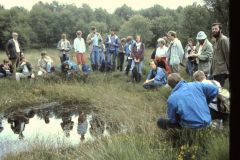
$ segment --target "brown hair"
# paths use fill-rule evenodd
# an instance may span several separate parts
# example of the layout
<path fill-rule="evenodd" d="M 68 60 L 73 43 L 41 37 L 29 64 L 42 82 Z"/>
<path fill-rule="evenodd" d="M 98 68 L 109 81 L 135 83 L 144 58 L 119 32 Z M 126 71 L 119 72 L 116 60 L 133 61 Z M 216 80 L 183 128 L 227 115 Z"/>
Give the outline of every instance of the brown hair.
<path fill-rule="evenodd" d="M 195 81 L 199 81 L 200 82 L 204 80 L 206 78 L 204 72 L 199 70 L 195 72 L 194 71 L 193 77 Z"/>

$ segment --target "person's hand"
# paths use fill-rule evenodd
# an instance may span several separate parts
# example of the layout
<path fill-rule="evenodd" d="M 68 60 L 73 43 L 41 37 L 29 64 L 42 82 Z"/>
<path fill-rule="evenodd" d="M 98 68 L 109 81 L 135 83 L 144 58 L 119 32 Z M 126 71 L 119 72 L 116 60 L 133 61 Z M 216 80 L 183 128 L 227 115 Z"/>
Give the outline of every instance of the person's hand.
<path fill-rule="evenodd" d="M 26 62 L 22 62 L 21 65 L 21 66 L 26 64 Z"/>

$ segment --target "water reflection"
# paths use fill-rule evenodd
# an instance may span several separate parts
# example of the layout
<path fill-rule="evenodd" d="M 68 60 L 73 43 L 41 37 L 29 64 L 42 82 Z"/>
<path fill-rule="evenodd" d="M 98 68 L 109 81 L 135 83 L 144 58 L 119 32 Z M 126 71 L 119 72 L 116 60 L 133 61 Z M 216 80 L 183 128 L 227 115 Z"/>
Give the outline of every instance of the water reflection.
<path fill-rule="evenodd" d="M 20 151 L 26 149 L 28 145 L 26 144 L 33 142 L 33 143 L 38 139 L 47 139 L 49 143 L 60 144 L 59 142 L 67 143 L 73 145 L 79 144 L 79 143 L 84 141 L 93 140 L 102 136 L 110 135 L 106 129 L 107 124 L 103 120 L 103 118 L 96 113 L 94 113 L 90 110 L 84 110 L 80 107 L 74 106 L 62 106 L 58 104 L 54 103 L 50 105 L 48 104 L 40 106 L 23 109 L 12 109 L 7 110 L 0 114 L 0 157 L 6 153 L 18 150 Z"/>

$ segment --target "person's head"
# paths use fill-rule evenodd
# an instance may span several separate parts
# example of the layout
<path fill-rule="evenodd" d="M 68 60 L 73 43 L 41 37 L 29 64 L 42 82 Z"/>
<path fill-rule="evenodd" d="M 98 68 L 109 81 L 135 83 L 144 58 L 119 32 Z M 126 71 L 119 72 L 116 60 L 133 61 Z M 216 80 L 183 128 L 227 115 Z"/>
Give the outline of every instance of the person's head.
<path fill-rule="evenodd" d="M 126 38 L 122 38 L 121 41 L 121 43 L 124 43 L 122 44 L 126 43 Z"/>
<path fill-rule="evenodd" d="M 217 38 L 218 37 L 219 37 L 222 31 L 222 24 L 220 23 L 213 23 L 212 25 L 212 29 L 211 27 L 213 37 Z"/>
<path fill-rule="evenodd" d="M 66 34 L 62 34 L 61 37 L 64 41 L 67 37 Z"/>
<path fill-rule="evenodd" d="M 110 31 L 110 32 L 112 36 L 115 35 L 115 29 L 112 28 Z"/>
<path fill-rule="evenodd" d="M 188 38 L 188 44 L 189 46 L 193 46 L 194 44 L 194 40 L 192 38 Z"/>
<path fill-rule="evenodd" d="M 18 36 L 18 33 L 16 32 L 12 32 L 12 36 L 14 40 L 17 40 Z"/>
<path fill-rule="evenodd" d="M 127 36 L 127 37 L 126 41 L 129 42 L 133 41 L 132 40 L 132 36 Z"/>
<path fill-rule="evenodd" d="M 9 60 L 5 59 L 3 61 L 4 64 L 8 64 L 9 62 Z"/>
<path fill-rule="evenodd" d="M 205 40 L 207 37 L 207 35 L 202 31 L 198 32 L 198 33 L 196 38 L 200 44 L 203 44 Z"/>
<path fill-rule="evenodd" d="M 47 52 L 46 51 L 42 51 L 41 53 L 41 57 L 44 58 L 47 54 Z"/>
<path fill-rule="evenodd" d="M 176 32 L 174 31 L 168 31 L 167 36 L 167 38 L 171 41 L 173 41 L 177 36 Z"/>
<path fill-rule="evenodd" d="M 194 72 L 193 77 L 194 80 L 197 81 L 201 82 L 206 79 L 206 77 L 203 71 L 197 70 L 199 71 Z"/>
<path fill-rule="evenodd" d="M 96 33 L 96 27 L 94 26 L 91 27 L 91 32 L 94 33 Z"/>
<path fill-rule="evenodd" d="M 149 63 L 151 69 L 156 70 L 157 66 L 156 62 L 153 60 L 152 59 Z"/>
<path fill-rule="evenodd" d="M 136 35 L 136 41 L 137 43 L 141 42 L 141 36 L 140 35 Z"/>
<path fill-rule="evenodd" d="M 179 73 L 170 73 L 172 74 L 168 75 L 167 80 L 168 85 L 172 88 L 174 88 L 178 83 L 179 82 L 183 79 L 182 78 Z"/>
<path fill-rule="evenodd" d="M 166 43 L 166 42 L 163 38 L 159 38 L 157 41 L 160 47 L 163 47 Z"/>
<path fill-rule="evenodd" d="M 82 37 L 82 31 L 80 30 L 79 29 L 76 33 L 76 35 L 78 38 Z"/>

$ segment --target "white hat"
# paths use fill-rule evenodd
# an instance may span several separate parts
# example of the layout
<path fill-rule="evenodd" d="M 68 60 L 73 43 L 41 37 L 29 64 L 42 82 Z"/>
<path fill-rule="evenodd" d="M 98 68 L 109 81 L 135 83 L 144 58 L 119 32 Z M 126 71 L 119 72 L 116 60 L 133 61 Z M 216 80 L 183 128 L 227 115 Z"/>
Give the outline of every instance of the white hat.
<path fill-rule="evenodd" d="M 199 40 L 203 40 L 207 38 L 207 36 L 203 31 L 199 31 L 201 32 L 198 32 L 196 39 Z"/>

